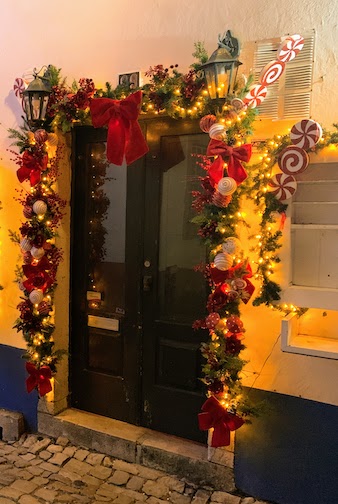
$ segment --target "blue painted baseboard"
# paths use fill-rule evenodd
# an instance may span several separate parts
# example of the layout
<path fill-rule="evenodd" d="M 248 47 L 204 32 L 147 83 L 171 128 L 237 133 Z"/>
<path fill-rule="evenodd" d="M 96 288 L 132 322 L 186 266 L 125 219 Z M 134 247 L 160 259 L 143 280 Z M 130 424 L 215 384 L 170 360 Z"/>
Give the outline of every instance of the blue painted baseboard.
<path fill-rule="evenodd" d="M 338 407 L 290 396 L 258 390 L 251 390 L 252 398 L 256 401 L 265 401 L 269 410 L 259 418 L 253 420 L 252 424 L 243 426 L 236 432 L 235 463 L 235 478 L 236 486 L 243 491 L 258 498 L 280 504 L 331 504 L 338 501 Z"/>
<path fill-rule="evenodd" d="M 24 416 L 27 430 L 33 432 L 37 430 L 37 412 L 38 396 L 35 390 L 29 394 L 26 392 L 25 382 L 27 374 L 25 368 L 25 360 L 21 359 L 25 350 L 4 345 L 0 345 L 0 408 L 21 412 Z"/>

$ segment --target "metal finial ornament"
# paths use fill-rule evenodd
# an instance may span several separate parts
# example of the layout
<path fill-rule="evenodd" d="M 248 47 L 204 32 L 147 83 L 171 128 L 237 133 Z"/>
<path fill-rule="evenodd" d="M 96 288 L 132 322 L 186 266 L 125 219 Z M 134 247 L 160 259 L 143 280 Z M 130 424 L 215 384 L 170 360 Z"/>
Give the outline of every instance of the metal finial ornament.
<path fill-rule="evenodd" d="M 238 57 L 240 50 L 239 43 L 238 39 L 232 36 L 230 30 L 227 30 L 223 35 L 219 34 L 218 37 L 218 47 L 226 48 L 229 52 L 233 58 Z"/>

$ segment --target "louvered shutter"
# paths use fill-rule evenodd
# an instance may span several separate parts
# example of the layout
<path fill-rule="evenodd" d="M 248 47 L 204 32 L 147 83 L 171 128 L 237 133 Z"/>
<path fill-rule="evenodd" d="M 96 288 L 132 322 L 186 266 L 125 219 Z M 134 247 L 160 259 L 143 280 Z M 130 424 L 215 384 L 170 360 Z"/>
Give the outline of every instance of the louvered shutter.
<path fill-rule="evenodd" d="M 308 36 L 304 37 L 304 46 L 302 50 L 294 59 L 287 63 L 285 70 L 281 77 L 273 84 L 268 87 L 268 93 L 266 98 L 258 108 L 261 118 L 276 120 L 281 119 L 302 119 L 310 117 L 310 104 L 312 80 L 314 45 L 314 32 Z M 266 64 L 277 58 L 277 50 L 280 43 L 279 38 L 266 41 L 260 41 L 256 42 L 256 46 L 254 64 L 254 70 L 255 82 L 258 82 L 260 73 Z"/>

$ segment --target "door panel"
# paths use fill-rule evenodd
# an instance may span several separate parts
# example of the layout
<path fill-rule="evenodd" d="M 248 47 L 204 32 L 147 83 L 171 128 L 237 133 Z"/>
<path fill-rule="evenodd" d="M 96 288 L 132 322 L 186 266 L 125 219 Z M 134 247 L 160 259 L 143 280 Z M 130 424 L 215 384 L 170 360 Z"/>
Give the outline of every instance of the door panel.
<path fill-rule="evenodd" d="M 205 434 L 200 432 L 197 425 L 197 414 L 203 401 L 203 388 L 200 381 L 201 369 L 200 343 L 204 336 L 201 331 L 193 331 L 191 326 L 194 319 L 203 317 L 205 311 L 206 285 L 203 275 L 194 271 L 194 266 L 205 261 L 205 251 L 196 234 L 196 227 L 189 221 L 193 216 L 191 209 L 191 191 L 199 187 L 198 176 L 203 174 L 195 158 L 190 153 L 200 154 L 205 152 L 207 144 L 206 135 L 201 134 L 196 124 L 189 121 L 164 120 L 148 123 L 147 132 L 150 154 L 146 169 L 145 252 L 144 256 L 151 265 L 144 269 L 144 275 L 152 275 L 152 289 L 143 292 L 143 412 L 142 423 L 148 427 L 195 440 L 204 440 Z"/>
<path fill-rule="evenodd" d="M 133 194 L 135 182 L 141 188 L 144 180 L 142 166 L 118 167 L 107 163 L 105 153 L 106 130 L 96 130 L 84 127 L 76 130 L 74 141 L 74 151 L 76 155 L 73 165 L 72 260 L 72 332 L 71 361 L 72 405 L 78 408 L 137 424 L 140 388 L 139 377 L 140 328 L 139 311 L 140 296 L 139 281 L 140 275 L 138 258 L 141 253 L 141 243 L 139 218 L 142 213 L 142 190 L 127 199 Z"/>

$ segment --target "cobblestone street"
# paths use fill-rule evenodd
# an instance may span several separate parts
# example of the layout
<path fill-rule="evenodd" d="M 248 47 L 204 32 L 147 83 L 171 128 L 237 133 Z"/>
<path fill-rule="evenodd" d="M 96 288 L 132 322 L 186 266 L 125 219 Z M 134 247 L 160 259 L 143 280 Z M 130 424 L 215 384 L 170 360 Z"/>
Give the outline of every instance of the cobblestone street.
<path fill-rule="evenodd" d="M 130 504 L 137 503 L 160 504 L 169 502 L 173 504 L 205 504 L 209 502 L 222 504 L 264 504 L 250 497 L 235 496 L 225 492 L 215 491 L 208 487 L 199 488 L 179 476 L 170 475 L 160 471 L 127 462 L 71 445 L 66 438 L 61 437 L 56 440 L 44 436 L 32 435 L 23 435 L 18 442 L 10 443 L 0 442 L 0 504 L 9 504 L 16 502 L 21 504 L 64 503 L 96 503 L 113 502 L 117 504 Z"/>

